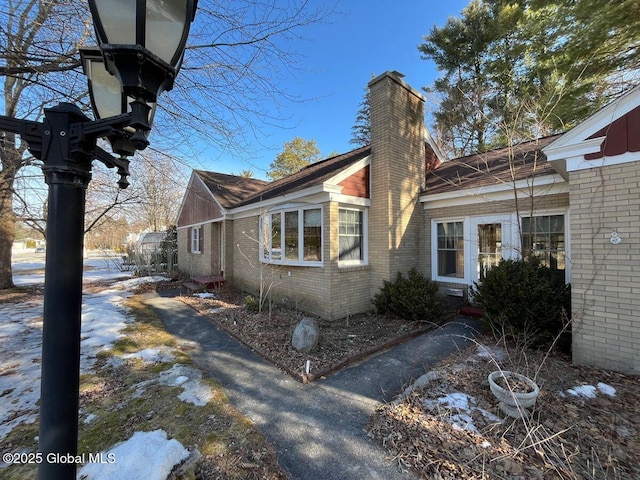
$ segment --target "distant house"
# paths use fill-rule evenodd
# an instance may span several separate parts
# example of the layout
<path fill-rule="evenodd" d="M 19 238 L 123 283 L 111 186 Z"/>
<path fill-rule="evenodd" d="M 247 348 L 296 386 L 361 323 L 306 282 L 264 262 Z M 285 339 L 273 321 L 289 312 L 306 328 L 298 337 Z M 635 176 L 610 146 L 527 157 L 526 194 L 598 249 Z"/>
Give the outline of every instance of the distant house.
<path fill-rule="evenodd" d="M 167 236 L 167 232 L 146 232 L 141 234 L 138 242 L 137 249 L 138 253 L 147 263 L 153 261 L 155 256 L 160 255 L 162 248 L 162 244 Z"/>
<path fill-rule="evenodd" d="M 162 249 L 163 243 L 167 237 L 167 231 L 163 232 L 145 232 L 137 234 L 129 234 L 126 241 L 128 253 L 128 258 L 125 258 L 125 264 L 129 267 L 134 265 L 139 269 L 144 272 L 165 270 L 166 254 Z"/>
<path fill-rule="evenodd" d="M 518 257 L 524 252 L 533 252 L 572 284 L 574 313 L 574 358 L 578 361 L 638 374 L 640 363 L 636 352 L 640 344 L 640 324 L 631 315 L 640 307 L 640 245 L 639 136 L 640 87 L 635 89 L 567 133 L 448 161 L 438 150 L 424 126 L 424 97 L 404 82 L 399 74 L 388 72 L 370 81 L 371 145 L 312 164 L 294 175 L 272 182 L 194 170 L 177 217 L 179 268 L 192 275 L 223 272 L 229 284 L 253 293 L 268 290 L 271 295 L 293 301 L 299 308 L 332 320 L 371 309 L 371 300 L 384 282 L 414 267 L 442 285 L 443 292 L 468 297 L 468 287 L 501 259 Z M 623 240 L 618 244 L 611 243 L 615 237 Z"/>

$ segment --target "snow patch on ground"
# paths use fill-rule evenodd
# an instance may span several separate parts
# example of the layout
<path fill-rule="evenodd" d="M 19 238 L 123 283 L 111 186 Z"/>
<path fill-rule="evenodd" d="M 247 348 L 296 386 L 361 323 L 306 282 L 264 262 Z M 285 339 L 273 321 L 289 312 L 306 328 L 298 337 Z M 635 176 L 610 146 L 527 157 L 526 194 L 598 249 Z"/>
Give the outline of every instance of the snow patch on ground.
<path fill-rule="evenodd" d="M 195 293 L 192 295 L 201 298 L 217 298 L 215 294 L 208 292 L 204 292 L 200 293 Z"/>
<path fill-rule="evenodd" d="M 598 391 L 599 393 L 613 397 L 617 394 L 615 388 L 607 384 L 601 382 L 597 384 L 597 387 L 592 385 L 583 385 L 577 386 L 567 390 L 566 391 L 569 395 L 582 397 L 587 398 L 596 398 Z"/>
<path fill-rule="evenodd" d="M 5 408 L 0 409 L 0 440 L 4 438 L 13 428 L 21 423 L 34 423 L 38 410 L 37 403 L 40 397 L 40 388 L 42 337 L 42 302 L 30 302 L 21 305 L 11 304 L 0 305 L 0 397 Z M 123 335 L 119 332 L 130 322 L 122 303 L 129 293 L 124 291 L 87 295 L 83 297 L 81 336 L 81 373 L 87 373 L 94 366 L 98 352 L 108 348 Z"/>
<path fill-rule="evenodd" d="M 183 388 L 183 392 L 177 397 L 181 400 L 199 406 L 205 406 L 213 397 L 210 387 L 202 383 L 202 373 L 198 370 L 179 364 L 174 364 L 171 369 L 164 371 L 160 373 L 160 384 L 171 386 L 179 386 Z"/>
<path fill-rule="evenodd" d="M 601 382 L 597 384 L 597 386 L 598 390 L 603 394 L 607 395 L 611 397 L 615 397 L 616 395 L 616 389 L 613 387 L 607 384 Z"/>
<path fill-rule="evenodd" d="M 504 360 L 505 354 L 505 350 L 499 347 L 488 346 L 482 345 L 477 345 L 477 349 L 476 356 L 477 357 L 489 360 L 500 361 Z"/>
<path fill-rule="evenodd" d="M 18 304 L 0 304 L 0 440 L 4 439 L 17 425 L 33 423 L 37 419 L 40 389 L 43 313 L 43 301 L 37 301 Z M 83 295 L 81 335 L 81 374 L 87 373 L 94 367 L 98 352 L 109 348 L 124 334 L 120 333 L 132 320 L 128 315 L 123 303 L 132 294 L 127 290 L 147 281 L 158 281 L 165 277 L 148 277 L 144 280 L 140 279 L 116 283 L 120 289 L 111 288 L 102 292 Z"/>
<path fill-rule="evenodd" d="M 161 385 L 182 387 L 183 391 L 178 397 L 181 401 L 191 403 L 197 406 L 205 406 L 213 397 L 210 387 L 202 382 L 202 373 L 198 370 L 176 363 L 170 369 L 160 372 L 158 379 L 147 380 L 136 385 L 136 389 L 134 396 L 137 398 L 143 395 L 148 386 L 158 383 Z"/>
<path fill-rule="evenodd" d="M 166 277 L 157 275 L 155 276 L 138 277 L 120 281 L 113 284 L 111 288 L 119 289 L 132 290 L 137 287 L 144 284 L 153 283 L 157 283 L 170 280 Z"/>
<path fill-rule="evenodd" d="M 105 453 L 103 457 L 107 463 L 95 463 L 85 465 L 78 473 L 78 480 L 128 480 L 136 478 L 143 478 L 147 480 L 165 480 L 171 472 L 174 467 L 189 457 L 189 452 L 181 443 L 174 439 L 168 439 L 166 431 L 160 430 L 149 432 L 137 432 L 127 441 L 117 444 Z M 114 463 L 108 463 L 111 459 Z"/>
<path fill-rule="evenodd" d="M 159 363 L 168 362 L 174 359 L 174 355 L 169 347 L 158 347 L 156 348 L 152 348 L 146 349 L 128 354 L 123 355 L 123 359 L 139 359 L 146 363 Z"/>
<path fill-rule="evenodd" d="M 206 312 L 210 314 L 215 314 L 220 313 L 226 310 L 224 307 L 220 307 L 218 308 L 210 309 Z"/>
<path fill-rule="evenodd" d="M 472 415 L 476 411 L 482 414 L 488 421 L 498 423 L 502 422 L 502 419 L 484 409 L 477 407 L 478 402 L 476 398 L 470 395 L 459 392 L 452 392 L 434 399 L 425 399 L 423 404 L 426 409 L 439 411 L 440 416 L 446 410 L 445 420 L 456 429 L 465 430 L 478 433 L 478 428 L 474 425 Z"/>

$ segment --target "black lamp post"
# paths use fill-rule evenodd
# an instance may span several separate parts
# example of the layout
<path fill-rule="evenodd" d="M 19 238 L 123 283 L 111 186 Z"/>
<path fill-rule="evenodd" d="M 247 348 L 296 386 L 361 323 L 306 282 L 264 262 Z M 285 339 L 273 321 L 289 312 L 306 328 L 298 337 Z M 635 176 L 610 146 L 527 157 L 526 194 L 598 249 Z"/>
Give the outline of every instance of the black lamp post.
<path fill-rule="evenodd" d="M 96 120 L 90 120 L 74 105 L 63 103 L 46 110 L 43 123 L 0 116 L 0 129 L 20 134 L 29 144 L 29 151 L 42 162 L 46 182 L 49 186 L 47 229 L 39 438 L 39 449 L 43 459 L 37 473 L 39 479 L 75 479 L 78 429 L 79 385 L 84 215 L 86 189 L 91 178 L 91 162 L 96 159 L 117 170 L 120 176 L 119 186 L 126 189 L 129 161 L 125 158 L 148 146 L 147 136 L 150 130 L 158 94 L 171 89 L 180 66 L 190 26 L 195 14 L 198 0 L 89 0 L 100 49 L 82 49 L 83 68 L 89 80 L 89 89 Z M 117 159 L 97 146 L 97 138 L 108 138 Z"/>

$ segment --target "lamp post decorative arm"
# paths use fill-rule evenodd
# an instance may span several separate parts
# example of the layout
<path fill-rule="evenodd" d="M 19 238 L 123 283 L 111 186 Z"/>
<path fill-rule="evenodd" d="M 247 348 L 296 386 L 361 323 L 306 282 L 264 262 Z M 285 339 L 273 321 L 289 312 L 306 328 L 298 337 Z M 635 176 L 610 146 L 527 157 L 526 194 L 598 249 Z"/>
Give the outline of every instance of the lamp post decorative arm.
<path fill-rule="evenodd" d="M 43 460 L 38 467 L 38 480 L 76 480 L 81 328 L 84 215 L 86 189 L 91 178 L 91 163 L 96 159 L 117 170 L 120 177 L 119 186 L 126 189 L 129 161 L 125 158 L 146 147 L 158 94 L 171 89 L 180 67 L 190 26 L 197 7 L 197 0 L 88 0 L 100 49 L 81 49 L 82 64 L 89 81 L 89 91 L 96 120 L 91 120 L 76 106 L 64 102 L 46 110 L 42 123 L 0 116 L 0 129 L 18 134 L 28 143 L 30 153 L 42 161 L 46 182 L 49 186 L 43 327 L 39 440 L 39 449 Z M 109 138 L 113 151 L 122 158 L 115 158 L 97 146 L 97 140 L 102 137 Z M 130 44 L 113 43 L 124 39 L 133 40 Z M 131 17 L 131 22 L 121 20 Z"/>
<path fill-rule="evenodd" d="M 110 168 L 117 168 L 120 179 L 118 183 L 121 188 L 125 189 L 129 185 L 126 178 L 129 174 L 128 168 L 129 162 L 125 157 L 117 158 L 96 145 L 97 138 L 105 137 L 126 139 L 130 136 L 121 130 L 132 123 L 132 114 L 128 113 L 99 120 L 91 120 L 82 113 L 76 106 L 66 103 L 61 103 L 55 108 L 45 110 L 45 117 L 42 122 L 20 119 L 0 115 L 0 131 L 6 131 L 18 134 L 22 139 L 28 143 L 28 149 L 34 157 L 45 162 L 43 169 L 50 172 L 56 165 L 61 166 L 65 164 L 63 171 L 69 172 L 74 168 L 79 169 L 84 172 L 85 168 L 76 164 L 96 159 Z M 53 156 L 48 156 L 49 151 L 54 143 L 59 146 L 59 155 Z M 136 150 L 133 146 L 131 153 Z M 79 154 L 83 160 L 79 160 Z"/>
<path fill-rule="evenodd" d="M 91 178 L 91 164 L 95 158 L 111 168 L 117 168 L 120 175 L 119 186 L 126 189 L 129 161 L 125 158 L 116 158 L 96 145 L 98 138 L 105 136 L 128 136 L 121 130 L 131 122 L 131 113 L 93 121 L 84 115 L 79 108 L 71 104 L 62 103 L 57 106 L 46 110 L 43 122 L 37 122 L 0 116 L 0 129 L 18 134 L 28 143 L 30 153 L 43 162 L 42 168 L 49 188 L 48 200 L 46 265 L 45 274 L 42 358 L 39 444 L 43 459 L 38 476 L 41 480 L 75 478 L 76 463 L 59 461 L 60 455 L 77 455 L 79 389 L 84 219 L 86 189 Z"/>

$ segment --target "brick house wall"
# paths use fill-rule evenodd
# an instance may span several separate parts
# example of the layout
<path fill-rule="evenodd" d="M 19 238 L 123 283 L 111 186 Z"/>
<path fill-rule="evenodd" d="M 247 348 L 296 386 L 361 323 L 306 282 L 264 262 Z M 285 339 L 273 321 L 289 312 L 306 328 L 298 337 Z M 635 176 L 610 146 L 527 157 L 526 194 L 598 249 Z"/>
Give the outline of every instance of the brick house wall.
<path fill-rule="evenodd" d="M 635 162 L 576 171 L 570 173 L 572 266 L 572 310 L 574 314 L 573 337 L 573 359 L 576 363 L 593 365 L 633 374 L 640 374 L 640 355 L 637 350 L 640 343 L 640 323 L 637 319 L 640 306 L 640 227 L 640 154 Z M 610 240 L 612 232 L 617 233 L 622 240 L 618 245 L 612 244 Z"/>
<path fill-rule="evenodd" d="M 327 319 L 333 320 L 370 310 L 371 306 L 369 286 L 369 266 L 338 267 L 338 212 L 340 205 L 336 202 L 327 202 L 322 204 L 323 214 L 323 266 L 273 265 L 261 262 L 259 256 L 258 215 L 235 219 L 232 223 L 234 245 L 233 261 L 226 277 L 233 286 L 258 297 L 260 293 L 261 277 L 263 282 L 263 292 L 269 292 L 275 302 L 281 303 L 300 311 L 313 313 Z"/>
<path fill-rule="evenodd" d="M 273 301 L 285 304 L 297 310 L 313 312 L 325 318 L 331 318 L 331 302 L 329 298 L 330 288 L 328 270 L 324 267 L 309 267 L 305 266 L 268 264 L 260 261 L 259 254 L 260 245 L 259 240 L 259 214 L 253 216 L 233 220 L 233 259 L 231 270 L 231 284 L 235 287 L 259 297 L 261 285 L 264 293 L 269 292 Z M 327 230 L 329 210 L 326 203 L 323 207 L 323 254 L 326 263 L 329 253 L 329 234 Z"/>
<path fill-rule="evenodd" d="M 477 202 L 460 206 L 451 206 L 425 209 L 425 216 L 423 242 L 425 269 L 428 276 L 432 276 L 432 258 L 431 254 L 432 248 L 432 220 L 436 220 L 467 217 L 477 217 L 499 215 L 512 215 L 515 223 L 516 204 L 514 200 L 488 201 L 479 198 Z M 525 216 L 542 214 L 548 211 L 556 211 L 569 212 L 569 193 L 560 193 L 535 197 L 519 198 L 519 216 Z M 463 289 L 465 296 L 469 286 L 456 283 L 440 282 L 443 293 L 448 288 Z M 517 230 L 517 225 L 509 225 L 512 229 Z"/>
<path fill-rule="evenodd" d="M 419 198 L 425 180 L 425 150 L 424 97 L 408 85 L 396 74 L 388 72 L 372 80 L 369 84 L 370 93 L 371 137 L 371 206 L 369 210 L 369 231 L 370 297 L 378 293 L 383 281 L 395 278 L 398 271 L 405 273 L 414 266 L 419 255 L 421 218 L 422 213 Z"/>
<path fill-rule="evenodd" d="M 221 234 L 220 236 L 221 222 L 211 223 L 211 222 L 198 225 L 203 229 L 203 243 L 200 253 L 190 252 L 190 228 L 179 228 L 177 231 L 177 237 L 179 257 L 179 269 L 190 276 L 199 275 L 208 275 L 221 272 L 220 242 Z"/>
<path fill-rule="evenodd" d="M 572 265 L 572 353 L 574 362 L 606 368 L 630 374 L 640 374 L 640 323 L 637 318 L 640 307 L 640 180 L 640 86 L 636 86 L 568 132 L 545 149 L 545 155 L 570 182 Z"/>

